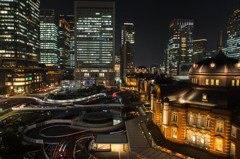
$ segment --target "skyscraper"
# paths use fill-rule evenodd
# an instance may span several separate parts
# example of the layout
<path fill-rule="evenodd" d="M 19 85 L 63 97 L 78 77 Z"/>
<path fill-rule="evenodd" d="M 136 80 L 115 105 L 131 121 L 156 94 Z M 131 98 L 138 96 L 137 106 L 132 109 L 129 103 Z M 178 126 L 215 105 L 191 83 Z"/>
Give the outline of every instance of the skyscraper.
<path fill-rule="evenodd" d="M 236 9 L 233 13 L 233 14 L 229 16 L 227 28 L 227 47 L 224 49 L 223 50 L 229 58 L 230 57 L 237 59 L 240 59 L 240 9 Z"/>
<path fill-rule="evenodd" d="M 57 23 L 55 15 L 55 11 L 51 9 L 42 9 L 40 12 L 40 62 L 41 64 L 45 64 L 45 66 L 53 68 L 59 68 L 59 59 L 58 40 L 58 30 Z"/>
<path fill-rule="evenodd" d="M 134 58 L 135 52 L 135 31 L 134 24 L 132 23 L 124 23 L 121 28 L 121 78 L 125 80 L 126 74 L 133 73 L 135 68 L 135 62 Z"/>
<path fill-rule="evenodd" d="M 31 92 L 34 88 L 38 89 L 42 86 L 43 76 L 43 71 L 38 68 L 39 54 L 40 45 L 39 38 L 39 34 L 40 12 L 39 8 L 40 6 L 40 0 L 20 0 L 16 1 L 10 0 L 0 1 L 0 75 L 0 91 L 6 93 L 14 93 Z"/>
<path fill-rule="evenodd" d="M 114 68 L 115 74 L 115 80 L 116 84 L 120 84 L 121 83 L 120 70 L 120 56 L 119 55 L 115 55 L 115 64 Z"/>
<path fill-rule="evenodd" d="M 60 61 L 60 68 L 63 69 L 70 69 L 70 26 L 66 20 L 65 18 L 60 16 L 59 23 L 59 45 Z"/>
<path fill-rule="evenodd" d="M 75 68 L 75 28 L 74 30 L 75 24 L 74 15 L 66 15 L 64 16 L 66 20 L 70 26 L 70 68 L 73 69 Z"/>
<path fill-rule="evenodd" d="M 203 59 L 204 58 L 206 58 L 207 44 L 207 39 L 197 39 L 199 40 L 194 40 L 193 45 L 193 62 L 196 63 Z"/>
<path fill-rule="evenodd" d="M 81 80 L 84 85 L 99 84 L 114 84 L 114 71 L 113 71 L 115 51 L 115 1 L 88 1 L 76 0 L 75 3 L 75 51 L 75 78 Z"/>
<path fill-rule="evenodd" d="M 39 10 L 40 0 L 20 0 L 18 1 L 1 1 L 0 6 L 0 36 L 0 67 L 26 67 L 37 66 L 38 62 L 39 50 Z"/>
<path fill-rule="evenodd" d="M 171 76 L 178 75 L 187 75 L 188 71 L 192 65 L 193 45 L 193 26 L 194 24 L 192 19 L 175 19 L 170 23 L 169 34 L 168 54 L 167 56 L 169 64 L 167 64 L 169 67 L 169 73 Z"/>

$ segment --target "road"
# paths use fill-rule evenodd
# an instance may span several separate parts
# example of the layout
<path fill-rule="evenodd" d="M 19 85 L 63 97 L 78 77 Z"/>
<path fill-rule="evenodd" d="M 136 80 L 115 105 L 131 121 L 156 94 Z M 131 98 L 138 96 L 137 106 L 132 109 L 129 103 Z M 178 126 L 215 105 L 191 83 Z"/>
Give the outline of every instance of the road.
<path fill-rule="evenodd" d="M 28 103 L 35 102 L 35 99 L 27 98 L 20 97 L 18 98 L 5 98 L 0 100 L 0 108 L 4 109 L 2 110 L 8 109 L 16 105 L 24 103 Z"/>
<path fill-rule="evenodd" d="M 69 138 L 61 142 L 57 145 L 53 154 L 52 159 L 75 159 L 75 157 L 76 145 L 80 142 L 82 142 L 93 138 L 93 136 L 91 135 L 86 135 L 82 136 Z"/>

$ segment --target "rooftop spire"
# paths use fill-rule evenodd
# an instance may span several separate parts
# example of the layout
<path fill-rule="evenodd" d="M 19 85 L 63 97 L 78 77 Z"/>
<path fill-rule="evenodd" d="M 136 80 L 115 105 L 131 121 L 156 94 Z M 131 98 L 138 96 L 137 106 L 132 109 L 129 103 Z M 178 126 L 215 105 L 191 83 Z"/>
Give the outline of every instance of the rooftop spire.
<path fill-rule="evenodd" d="M 220 31 L 220 47 L 219 48 L 221 53 L 222 49 L 222 31 Z"/>

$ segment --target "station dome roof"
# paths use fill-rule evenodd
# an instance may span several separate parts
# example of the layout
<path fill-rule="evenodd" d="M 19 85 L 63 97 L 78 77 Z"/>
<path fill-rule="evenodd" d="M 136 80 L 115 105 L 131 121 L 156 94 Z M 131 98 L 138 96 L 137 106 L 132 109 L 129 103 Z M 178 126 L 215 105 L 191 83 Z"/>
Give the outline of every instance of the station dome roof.
<path fill-rule="evenodd" d="M 240 62 L 236 59 L 230 58 L 225 55 L 224 54 L 221 50 L 214 58 L 209 58 L 201 61 L 195 64 L 190 68 L 189 72 L 190 76 L 191 74 L 195 74 L 216 73 L 225 73 L 223 74 L 232 73 L 240 73 Z"/>

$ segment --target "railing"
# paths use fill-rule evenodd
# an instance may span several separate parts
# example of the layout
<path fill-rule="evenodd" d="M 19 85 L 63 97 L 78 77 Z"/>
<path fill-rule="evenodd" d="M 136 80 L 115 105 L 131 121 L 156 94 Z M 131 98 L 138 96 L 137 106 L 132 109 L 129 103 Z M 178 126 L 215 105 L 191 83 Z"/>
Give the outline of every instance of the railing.
<path fill-rule="evenodd" d="M 47 99 L 48 102 L 60 103 L 73 102 L 78 102 L 86 100 L 97 97 L 102 96 L 107 96 L 106 93 L 100 93 L 96 94 L 86 97 L 75 99 L 61 100 L 59 100 Z"/>

